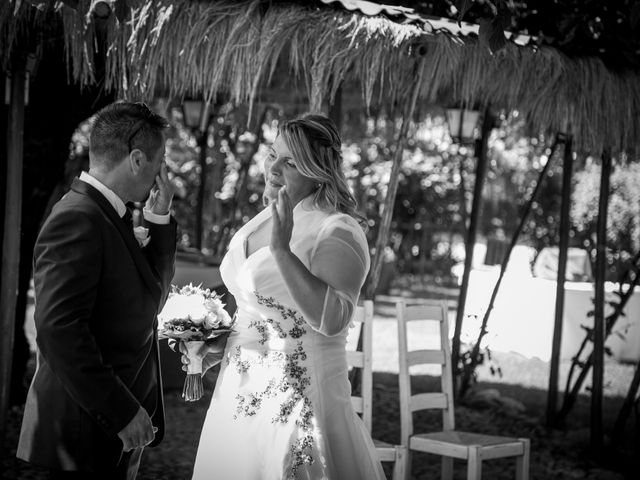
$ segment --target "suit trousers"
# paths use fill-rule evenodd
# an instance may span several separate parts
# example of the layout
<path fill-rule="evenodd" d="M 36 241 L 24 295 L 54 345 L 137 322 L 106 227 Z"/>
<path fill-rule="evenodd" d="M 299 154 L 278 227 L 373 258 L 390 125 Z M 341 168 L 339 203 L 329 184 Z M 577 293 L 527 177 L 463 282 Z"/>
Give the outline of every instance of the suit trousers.
<path fill-rule="evenodd" d="M 139 448 L 128 452 L 123 452 L 122 458 L 118 465 L 112 470 L 97 472 L 65 471 L 55 470 L 50 470 L 49 476 L 49 480 L 135 480 L 138 470 L 142 454 L 143 448 Z"/>

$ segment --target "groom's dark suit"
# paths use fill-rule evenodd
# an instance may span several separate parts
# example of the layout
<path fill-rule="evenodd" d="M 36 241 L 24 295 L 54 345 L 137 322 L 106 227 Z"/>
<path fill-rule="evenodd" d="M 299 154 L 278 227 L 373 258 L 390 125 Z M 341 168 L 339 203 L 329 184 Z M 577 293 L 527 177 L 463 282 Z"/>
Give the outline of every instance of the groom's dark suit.
<path fill-rule="evenodd" d="M 37 369 L 28 394 L 17 454 L 19 458 L 53 469 L 103 472 L 113 470 L 123 456 L 122 443 L 117 435 L 132 419 L 141 405 L 147 411 L 158 431 L 152 446 L 163 438 L 164 419 L 156 331 L 156 315 L 166 299 L 174 270 L 177 227 L 172 219 L 169 225 L 147 224 L 151 239 L 146 247 L 140 248 L 131 229 L 99 191 L 83 181 L 75 180 L 71 191 L 56 204 L 41 230 L 34 250 L 35 320 L 37 335 Z"/>

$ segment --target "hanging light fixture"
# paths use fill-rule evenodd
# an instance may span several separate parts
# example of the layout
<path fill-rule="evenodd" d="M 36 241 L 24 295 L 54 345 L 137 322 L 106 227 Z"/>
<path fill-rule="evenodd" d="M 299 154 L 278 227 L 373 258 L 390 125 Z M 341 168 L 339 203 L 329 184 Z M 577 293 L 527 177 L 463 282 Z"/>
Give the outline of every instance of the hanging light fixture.
<path fill-rule="evenodd" d="M 446 110 L 447 121 L 450 135 L 454 142 L 459 143 L 470 143 L 474 141 L 475 137 L 475 129 L 480 116 L 480 111 L 461 108 L 450 108 Z"/>
<path fill-rule="evenodd" d="M 188 99 L 183 101 L 182 107 L 184 124 L 189 128 L 195 131 L 196 130 L 204 131 L 208 122 L 209 104 L 202 100 L 192 99 Z"/>

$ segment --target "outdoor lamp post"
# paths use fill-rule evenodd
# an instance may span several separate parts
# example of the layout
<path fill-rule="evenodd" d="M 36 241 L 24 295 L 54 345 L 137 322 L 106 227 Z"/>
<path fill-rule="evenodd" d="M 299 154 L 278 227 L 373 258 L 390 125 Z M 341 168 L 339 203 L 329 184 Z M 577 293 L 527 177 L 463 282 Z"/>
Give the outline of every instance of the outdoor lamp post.
<path fill-rule="evenodd" d="M 199 149 L 200 180 L 197 198 L 196 211 L 196 232 L 195 245 L 198 250 L 202 250 L 203 224 L 203 211 L 206 182 L 207 162 L 207 148 L 208 130 L 210 118 L 209 111 L 209 103 L 201 100 L 184 100 L 182 107 L 183 111 L 183 120 L 186 126 L 191 129 L 196 138 Z"/>
<path fill-rule="evenodd" d="M 475 145 L 475 154 L 477 158 L 473 197 L 465 244 L 465 260 L 463 276 L 460 288 L 452 347 L 452 355 L 453 373 L 455 377 L 458 366 L 460 351 L 460 338 L 470 274 L 473 258 L 473 252 L 476 240 L 481 199 L 487 161 L 487 144 L 490 131 L 493 126 L 493 118 L 487 105 L 482 120 L 481 134 Z M 475 139 L 475 129 L 480 117 L 480 111 L 459 109 L 446 109 L 447 121 L 452 139 L 457 143 L 472 143 Z"/>

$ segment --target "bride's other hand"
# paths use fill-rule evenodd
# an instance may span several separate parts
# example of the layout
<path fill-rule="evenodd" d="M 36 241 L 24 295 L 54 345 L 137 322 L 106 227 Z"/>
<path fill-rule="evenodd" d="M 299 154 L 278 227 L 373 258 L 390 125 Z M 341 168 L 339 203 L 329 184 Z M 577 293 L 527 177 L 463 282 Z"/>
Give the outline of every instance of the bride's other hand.
<path fill-rule="evenodd" d="M 281 253 L 290 251 L 290 243 L 293 227 L 293 208 L 291 200 L 286 190 L 286 187 L 282 187 L 278 192 L 277 200 L 271 203 L 273 223 L 270 244 L 271 253 Z"/>
<path fill-rule="evenodd" d="M 226 335 L 222 335 L 204 343 L 197 353 L 197 356 L 202 359 L 202 374 L 204 375 L 208 369 L 218 364 L 222 360 L 224 349 L 226 342 Z M 190 362 L 187 353 L 187 348 L 184 341 L 179 341 L 179 349 L 182 354 L 181 358 L 182 364 L 182 370 L 187 371 L 187 367 Z"/>

